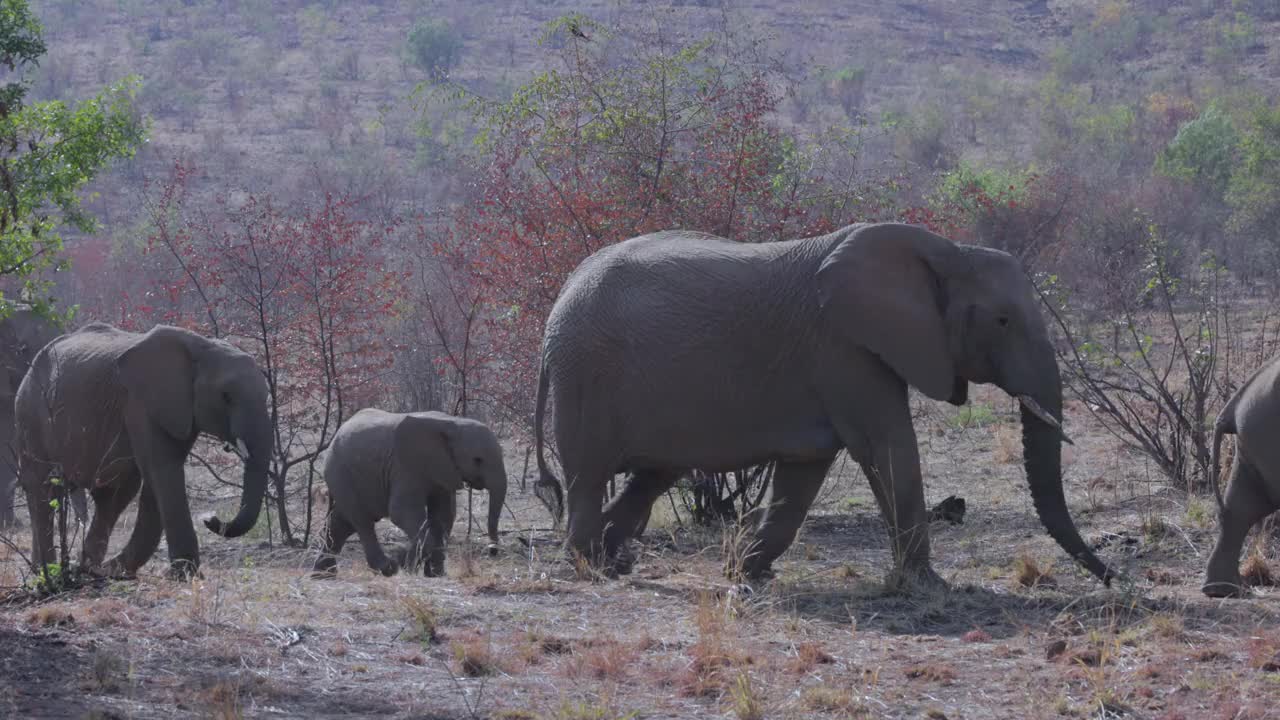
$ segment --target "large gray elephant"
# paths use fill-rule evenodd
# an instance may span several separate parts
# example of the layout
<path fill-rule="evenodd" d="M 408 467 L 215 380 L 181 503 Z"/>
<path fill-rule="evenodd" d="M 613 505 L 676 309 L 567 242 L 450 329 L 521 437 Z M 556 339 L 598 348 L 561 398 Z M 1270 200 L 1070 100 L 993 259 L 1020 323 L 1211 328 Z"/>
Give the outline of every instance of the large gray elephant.
<path fill-rule="evenodd" d="M 38 568 L 54 561 L 50 477 L 56 473 L 69 487 L 89 490 L 96 509 L 84 542 L 82 565 L 111 576 L 132 576 L 153 555 L 163 531 L 167 542 L 173 577 L 188 577 L 199 568 L 198 545 L 188 504 L 183 466 L 198 436 L 203 433 L 235 445 L 244 459 L 243 491 L 238 515 L 227 525 L 212 515 L 204 521 L 209 530 L 227 537 L 241 536 L 254 526 L 262 506 L 273 439 L 266 381 L 252 357 L 230 344 L 175 327 L 160 325 L 143 334 L 124 331 L 96 322 L 53 340 L 38 353 L 18 392 L 16 407 L 20 481 L 27 496 L 33 535 L 33 560 Z M 119 515 L 141 491 L 136 525 L 124 549 L 103 566 L 109 537 Z"/>
<path fill-rule="evenodd" d="M 1210 597 L 1240 597 L 1246 592 L 1238 568 L 1244 542 L 1250 530 L 1268 515 L 1280 509 L 1280 447 L 1276 443 L 1280 427 L 1280 356 L 1270 360 L 1255 372 L 1225 405 L 1217 416 L 1212 450 L 1213 480 L 1219 508 L 1219 536 L 1208 562 L 1203 592 Z M 1235 434 L 1237 441 L 1231 471 L 1224 498 L 1217 484 L 1220 473 L 1220 453 L 1222 437 Z"/>
<path fill-rule="evenodd" d="M 0 528 L 8 528 L 15 524 L 14 503 L 17 475 L 17 455 L 13 444 L 14 432 L 14 405 L 17 391 L 36 353 L 61 333 L 54 322 L 25 305 L 9 306 L 7 315 L 0 319 Z M 83 522 L 87 514 L 85 494 L 82 490 L 71 494 L 71 503 L 78 521 Z"/>
<path fill-rule="evenodd" d="M 488 528 L 490 555 L 498 551 L 500 517 L 508 483 L 501 446 L 491 429 L 481 422 L 437 412 L 393 413 L 370 408 L 358 411 L 341 426 L 334 437 L 325 462 L 324 478 L 330 499 L 327 527 L 314 571 L 321 576 L 335 573 L 337 555 L 353 532 L 358 534 L 370 567 L 390 577 L 402 566 L 415 569 L 422 562 L 425 576 L 444 575 L 445 547 L 455 519 L 456 492 L 465 485 L 489 491 Z M 386 516 L 409 537 L 409 542 L 388 559 L 376 535 L 375 523 Z"/>
<path fill-rule="evenodd" d="M 961 245 L 914 225 L 856 224 L 822 236 L 776 243 L 747 244 L 693 231 L 658 232 L 601 249 L 571 273 L 546 322 L 535 419 L 540 478 L 535 489 L 559 519 L 564 494 L 543 458 L 542 422 L 549 393 L 554 401 L 554 432 L 567 482 L 568 540 L 572 548 L 608 571 L 629 571 L 620 551 L 651 506 L 685 469 L 726 470 L 777 460 L 769 507 L 757 523 L 741 569 L 749 577 L 769 576 L 772 562 L 791 544 L 838 451 L 846 449 L 866 473 L 888 527 L 896 565 L 889 580 L 945 585 L 931 568 L 928 525 L 917 444 L 908 402 L 908 385 L 935 399 L 964 404 L 969 383 L 994 383 L 1021 401 L 1025 468 L 1036 510 L 1048 532 L 1068 554 L 1108 585 L 1113 574 L 1079 536 L 1065 503 L 1061 470 L 1062 389 L 1056 357 L 1031 283 L 1013 256 L 992 249 Z M 602 510 L 606 481 L 618 472 L 632 472 L 631 482 Z"/>

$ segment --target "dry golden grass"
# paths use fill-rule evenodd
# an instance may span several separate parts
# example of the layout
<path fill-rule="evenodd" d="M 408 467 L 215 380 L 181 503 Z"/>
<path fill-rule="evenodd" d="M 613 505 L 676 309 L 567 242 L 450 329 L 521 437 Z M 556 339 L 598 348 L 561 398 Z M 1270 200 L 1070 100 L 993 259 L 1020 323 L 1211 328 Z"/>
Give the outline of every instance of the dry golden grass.
<path fill-rule="evenodd" d="M 830 714 L 838 718 L 857 718 L 868 717 L 872 715 L 870 709 L 865 705 L 857 700 L 849 690 L 823 685 L 808 686 L 801 692 L 801 704 L 806 710 Z"/>

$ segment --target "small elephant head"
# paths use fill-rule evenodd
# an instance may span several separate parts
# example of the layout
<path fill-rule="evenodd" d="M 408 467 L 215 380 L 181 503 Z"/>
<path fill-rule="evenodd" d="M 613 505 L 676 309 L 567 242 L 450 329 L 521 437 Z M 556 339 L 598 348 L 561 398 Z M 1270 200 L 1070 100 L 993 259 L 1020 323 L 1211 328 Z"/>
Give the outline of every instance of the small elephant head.
<path fill-rule="evenodd" d="M 489 492 L 487 532 L 490 539 L 489 552 L 495 555 L 499 541 L 499 523 L 508 483 L 501 445 L 491 429 L 481 422 L 434 412 L 422 412 L 406 415 L 397 428 L 395 442 L 396 452 L 406 467 L 421 468 L 430 473 L 429 480 L 454 492 L 465 485 Z"/>
<path fill-rule="evenodd" d="M 1036 290 L 1016 259 L 1004 252 L 981 247 L 960 245 L 917 226 L 885 223 L 847 227 L 839 244 L 823 259 L 818 275 L 819 297 L 830 332 L 874 353 L 906 382 L 932 398 L 958 404 L 966 403 L 968 382 L 995 384 L 1021 401 L 1025 468 L 1037 513 L 1051 536 L 1076 560 L 1107 584 L 1113 572 L 1097 558 L 1079 535 L 1066 508 L 1061 476 L 1062 388 L 1055 350 L 1040 311 Z"/>
<path fill-rule="evenodd" d="M 244 459 L 243 493 L 239 512 L 229 524 L 211 516 L 204 521 L 211 531 L 232 538 L 248 532 L 257 521 L 266 489 L 268 464 L 273 441 L 266 380 L 252 357 L 228 343 L 210 339 L 177 327 L 157 326 L 145 334 L 117 359 L 115 367 L 132 403 L 136 403 L 175 448 L 187 449 L 201 432 L 237 446 Z"/>

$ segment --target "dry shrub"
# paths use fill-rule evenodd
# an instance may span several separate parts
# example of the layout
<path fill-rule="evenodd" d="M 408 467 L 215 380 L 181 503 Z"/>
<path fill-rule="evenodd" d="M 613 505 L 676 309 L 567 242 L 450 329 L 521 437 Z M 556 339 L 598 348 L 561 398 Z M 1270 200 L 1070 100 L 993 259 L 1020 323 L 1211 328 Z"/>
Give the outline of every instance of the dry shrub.
<path fill-rule="evenodd" d="M 499 659 L 493 651 L 491 642 L 486 636 L 470 635 L 451 642 L 451 648 L 456 668 L 459 673 L 468 677 L 481 677 L 491 675 L 500 671 Z"/>
<path fill-rule="evenodd" d="M 907 668 L 904 672 L 909 679 L 922 679 L 943 684 L 951 684 L 957 676 L 954 670 L 945 664 L 937 663 L 920 663 Z"/>
<path fill-rule="evenodd" d="M 1179 579 L 1174 573 L 1167 569 L 1163 568 L 1149 568 L 1146 572 L 1146 578 L 1156 585 L 1174 585 L 1179 584 Z"/>
<path fill-rule="evenodd" d="M 796 655 L 789 660 L 788 667 L 789 671 L 796 674 L 806 674 L 813 671 L 818 665 L 833 663 L 835 659 L 823 649 L 819 643 L 813 642 L 803 642 L 796 645 Z"/>
<path fill-rule="evenodd" d="M 855 699 L 850 691 L 822 685 L 806 687 L 801 696 L 802 705 L 809 711 L 827 713 L 846 718 L 870 717 L 870 710 L 864 705 Z"/>
<path fill-rule="evenodd" d="M 1192 658 L 1198 662 L 1211 662 L 1224 659 L 1228 657 L 1225 653 L 1215 648 L 1200 649 L 1193 653 Z"/>
<path fill-rule="evenodd" d="M 992 639 L 989 633 L 979 628 L 966 632 L 962 637 L 963 642 L 978 643 L 988 642 Z"/>
<path fill-rule="evenodd" d="M 1246 559 L 1241 569 L 1242 581 L 1249 586 L 1272 586 L 1276 584 L 1275 576 L 1261 550 L 1256 547 Z"/>
<path fill-rule="evenodd" d="M 327 653 L 332 657 L 339 658 L 344 657 L 349 653 L 349 647 L 344 641 L 337 641 L 330 645 Z"/>
<path fill-rule="evenodd" d="M 1052 564 L 1043 568 L 1039 564 L 1036 559 L 1025 553 L 1015 559 L 1013 567 L 1014 575 L 1014 581 L 1016 585 L 1028 588 L 1043 587 L 1051 587 L 1055 585 L 1055 580 L 1051 573 L 1052 569 Z"/>
<path fill-rule="evenodd" d="M 1002 424 L 995 430 L 992 454 L 995 462 L 1006 465 L 1020 463 L 1022 459 L 1021 433 L 1020 429 Z"/>
<path fill-rule="evenodd" d="M 27 618 L 27 624 L 32 627 L 59 627 L 76 624 L 75 617 L 67 608 L 52 606 L 43 606 L 31 612 Z"/>

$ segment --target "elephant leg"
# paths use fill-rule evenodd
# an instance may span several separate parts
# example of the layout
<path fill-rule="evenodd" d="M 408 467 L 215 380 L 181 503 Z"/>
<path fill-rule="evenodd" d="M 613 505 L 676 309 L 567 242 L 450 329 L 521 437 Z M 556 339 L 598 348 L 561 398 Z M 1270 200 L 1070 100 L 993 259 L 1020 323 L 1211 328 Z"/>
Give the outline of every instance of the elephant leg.
<path fill-rule="evenodd" d="M 42 572 L 45 567 L 56 562 L 53 513 L 50 503 L 53 497 L 52 487 L 49 478 L 52 468 L 46 464 L 25 459 L 20 469 L 20 482 L 25 491 L 31 523 L 32 537 L 32 561 L 38 572 Z"/>
<path fill-rule="evenodd" d="M 164 526 L 156 496 L 152 488 L 145 483 L 141 483 L 137 513 L 133 530 L 123 549 L 114 557 L 106 563 L 105 570 L 110 577 L 131 578 L 151 559 L 157 549 L 164 530 Z"/>
<path fill-rule="evenodd" d="M 425 506 L 415 503 L 393 504 L 390 515 L 391 522 L 407 536 L 407 541 L 395 553 L 396 559 L 401 566 L 411 571 L 417 568 L 422 561 L 429 543 L 428 536 L 428 516 Z"/>
<path fill-rule="evenodd" d="M 1233 463 L 1231 475 L 1224 498 L 1224 506 L 1219 515 L 1219 537 L 1210 556 L 1202 592 L 1211 597 L 1240 597 L 1245 591 L 1239 570 L 1240 556 L 1247 536 L 1252 527 L 1276 509 L 1275 503 L 1270 500 L 1265 490 L 1263 477 L 1256 467 L 1237 455 Z"/>
<path fill-rule="evenodd" d="M 82 566 L 95 571 L 100 568 L 107 550 L 110 535 L 116 524 L 120 515 L 137 494 L 140 487 L 140 477 L 136 472 L 117 478 L 116 482 L 92 489 L 95 511 L 85 538 L 81 558 Z"/>
<path fill-rule="evenodd" d="M 569 546 L 572 552 L 586 559 L 592 566 L 601 567 L 605 558 L 602 533 L 603 527 L 602 507 L 605 487 L 612 471 L 609 467 L 603 466 L 592 470 L 585 469 L 573 471 L 571 467 L 566 467 L 568 524 L 567 530 Z"/>
<path fill-rule="evenodd" d="M 626 551 L 627 541 L 636 535 L 647 522 L 653 505 L 662 495 L 674 485 L 680 475 L 678 471 L 641 469 L 633 473 L 624 487 L 605 507 L 602 518 L 604 533 L 604 550 L 615 572 L 625 574 L 631 572 L 634 560 Z"/>
<path fill-rule="evenodd" d="M 426 560 L 424 564 L 424 574 L 429 577 L 445 576 L 445 566 L 446 548 L 456 517 L 457 498 L 453 491 L 430 495 L 427 500 L 428 526 L 428 533 L 426 541 Z"/>
<path fill-rule="evenodd" d="M 330 501 L 325 526 L 325 530 L 322 541 L 322 549 L 313 567 L 313 574 L 331 576 L 336 574 L 337 558 L 349 537 L 356 531 L 353 525 L 341 514 L 335 511 Z"/>
<path fill-rule="evenodd" d="M 888 584 L 895 587 L 908 580 L 931 586 L 945 587 L 945 582 L 931 569 L 928 515 L 924 499 L 923 486 L 915 437 L 913 430 L 907 439 L 896 443 L 882 443 L 876 447 L 873 454 L 875 458 L 867 477 L 876 496 L 888 529 L 889 539 L 895 562 Z"/>
<path fill-rule="evenodd" d="M 367 563 L 373 569 L 388 577 L 397 573 L 399 568 L 397 562 L 386 556 L 376 534 L 375 525 L 371 520 L 354 524 L 355 529 L 365 553 Z"/>
<path fill-rule="evenodd" d="M 11 527 L 16 524 L 15 499 L 17 487 L 16 460 L 12 458 L 5 444 L 0 444 L 0 529 Z"/>
<path fill-rule="evenodd" d="M 771 563 L 790 546 L 822 484 L 833 458 L 802 462 L 777 462 L 769 502 L 741 559 L 741 571 L 746 577 L 754 579 L 772 576 Z M 730 575 L 737 569 L 730 566 Z"/>

